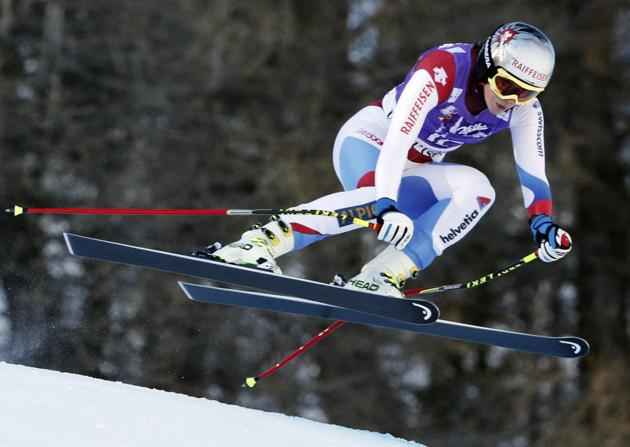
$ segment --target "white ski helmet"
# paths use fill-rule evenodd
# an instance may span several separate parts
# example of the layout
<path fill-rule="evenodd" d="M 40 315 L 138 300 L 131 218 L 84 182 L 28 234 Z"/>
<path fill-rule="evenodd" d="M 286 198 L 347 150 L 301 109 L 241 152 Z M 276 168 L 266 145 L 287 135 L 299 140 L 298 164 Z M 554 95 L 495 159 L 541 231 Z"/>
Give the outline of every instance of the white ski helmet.
<path fill-rule="evenodd" d="M 479 58 L 480 78 L 486 80 L 494 76 L 499 68 L 501 68 L 516 78 L 527 84 L 543 90 L 547 85 L 552 75 L 555 63 L 555 50 L 549 38 L 540 30 L 532 25 L 522 22 L 510 22 L 502 25 L 487 38 L 480 51 Z"/>

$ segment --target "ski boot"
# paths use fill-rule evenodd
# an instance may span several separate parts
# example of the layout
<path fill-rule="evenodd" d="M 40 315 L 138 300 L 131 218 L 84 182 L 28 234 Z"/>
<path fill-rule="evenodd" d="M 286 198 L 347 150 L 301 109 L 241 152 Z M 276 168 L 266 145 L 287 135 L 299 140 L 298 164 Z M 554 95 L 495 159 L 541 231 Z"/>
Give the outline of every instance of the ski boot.
<path fill-rule="evenodd" d="M 406 280 L 414 277 L 418 274 L 419 270 L 409 257 L 401 251 L 392 246 L 389 246 L 361 269 L 360 273 L 355 276 L 346 282 L 345 287 L 351 289 L 364 292 L 368 292 L 400 298 L 404 297 L 403 291 Z"/>
<path fill-rule="evenodd" d="M 273 216 L 270 222 L 264 226 L 256 225 L 244 233 L 239 240 L 224 246 L 217 242 L 206 247 L 192 252 L 194 256 L 241 266 L 257 268 L 282 275 L 282 271 L 275 261 L 276 258 L 292 250 L 295 244 L 291 227 L 277 216 Z"/>

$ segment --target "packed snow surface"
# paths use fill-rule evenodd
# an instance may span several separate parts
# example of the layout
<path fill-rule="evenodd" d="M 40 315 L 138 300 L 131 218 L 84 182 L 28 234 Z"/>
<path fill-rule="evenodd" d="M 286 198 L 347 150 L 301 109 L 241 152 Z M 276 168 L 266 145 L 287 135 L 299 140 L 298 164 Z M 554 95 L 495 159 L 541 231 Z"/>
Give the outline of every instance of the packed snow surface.
<path fill-rule="evenodd" d="M 209 400 L 54 371 L 38 369 L 0 362 L 0 447 L 172 447 L 177 445 L 210 447 L 214 446 L 239 447 L 243 446 L 310 447 L 338 446 L 343 447 L 421 447 L 418 443 L 399 439 L 389 435 L 331 425 L 296 417 L 250 409 Z"/>

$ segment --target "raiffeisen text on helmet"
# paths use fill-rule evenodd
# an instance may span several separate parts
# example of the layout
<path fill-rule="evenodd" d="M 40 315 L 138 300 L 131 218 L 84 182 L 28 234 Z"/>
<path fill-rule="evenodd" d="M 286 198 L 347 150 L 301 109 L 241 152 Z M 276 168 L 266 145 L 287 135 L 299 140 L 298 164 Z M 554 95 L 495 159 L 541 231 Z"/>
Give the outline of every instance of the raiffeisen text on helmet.
<path fill-rule="evenodd" d="M 524 76 L 527 78 L 532 78 L 538 81 L 542 82 L 546 84 L 549 79 L 549 74 L 541 73 L 537 71 L 533 68 L 526 65 L 519 61 L 518 59 L 514 58 L 512 62 L 511 66 L 520 72 Z"/>

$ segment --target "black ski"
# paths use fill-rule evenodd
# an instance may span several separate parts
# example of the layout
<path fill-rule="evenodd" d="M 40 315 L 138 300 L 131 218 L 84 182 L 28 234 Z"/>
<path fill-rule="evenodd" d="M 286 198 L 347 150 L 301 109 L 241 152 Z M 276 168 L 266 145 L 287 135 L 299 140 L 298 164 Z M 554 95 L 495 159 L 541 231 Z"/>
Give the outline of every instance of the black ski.
<path fill-rule="evenodd" d="M 558 357 L 575 358 L 587 355 L 589 351 L 589 344 L 583 339 L 571 336 L 557 337 L 543 336 L 471 325 L 441 320 L 429 325 L 420 325 L 396 320 L 386 319 L 375 315 L 362 313 L 348 308 L 324 304 L 310 300 L 270 294 L 198 285 L 180 282 L 180 286 L 186 295 L 192 300 L 201 302 L 268 310 L 284 313 L 304 315 L 394 329 L 412 331 L 417 333 L 494 346 L 526 352 Z"/>
<path fill-rule="evenodd" d="M 93 259 L 136 266 L 195 277 L 247 287 L 266 290 L 276 293 L 300 297 L 330 305 L 338 305 L 360 312 L 376 315 L 383 319 L 394 319 L 417 324 L 426 324 L 435 322 L 439 316 L 439 308 L 430 301 L 415 299 L 399 299 L 371 293 L 366 293 L 347 289 L 314 281 L 285 276 L 251 268 L 242 267 L 184 255 L 91 238 L 68 233 L 64 233 L 66 243 L 71 254 Z"/>

